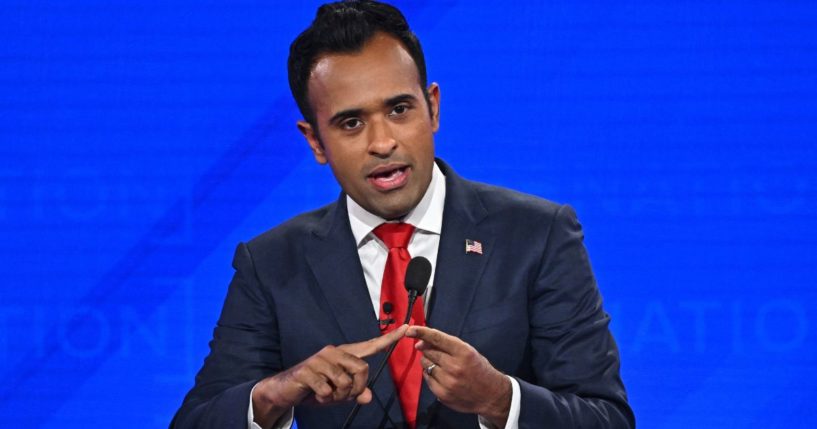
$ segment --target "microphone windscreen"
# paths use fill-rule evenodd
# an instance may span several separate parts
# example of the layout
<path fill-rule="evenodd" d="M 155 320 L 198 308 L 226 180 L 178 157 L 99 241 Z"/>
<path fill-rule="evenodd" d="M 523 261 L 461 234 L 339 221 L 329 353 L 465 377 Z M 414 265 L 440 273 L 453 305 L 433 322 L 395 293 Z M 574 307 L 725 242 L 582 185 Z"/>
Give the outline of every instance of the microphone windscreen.
<path fill-rule="evenodd" d="M 410 260 L 406 270 L 405 281 L 405 288 L 410 292 L 415 291 L 417 296 L 423 295 L 430 279 L 432 269 L 430 261 L 426 258 L 419 256 L 413 258 Z"/>

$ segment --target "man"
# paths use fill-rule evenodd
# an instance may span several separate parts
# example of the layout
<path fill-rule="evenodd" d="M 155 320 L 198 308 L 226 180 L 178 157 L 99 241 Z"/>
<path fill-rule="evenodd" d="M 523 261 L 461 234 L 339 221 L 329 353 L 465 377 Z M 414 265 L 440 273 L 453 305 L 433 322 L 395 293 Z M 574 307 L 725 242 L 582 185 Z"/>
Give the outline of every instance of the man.
<path fill-rule="evenodd" d="M 329 164 L 343 191 L 337 203 L 299 216 L 238 247 L 234 261 L 235 272 L 211 346 L 211 352 L 171 426 L 176 427 L 290 427 L 294 418 L 302 429 L 341 427 L 355 404 L 364 404 L 352 427 L 500 427 L 634 427 L 634 421 L 619 374 L 619 359 L 582 242 L 582 233 L 572 209 L 534 197 L 464 180 L 434 155 L 434 134 L 439 127 L 440 87 L 427 82 L 422 50 L 399 10 L 374 1 L 323 5 L 311 26 L 292 43 L 289 61 L 290 87 L 305 119 L 297 123 L 318 163 Z M 424 256 L 433 263 L 433 280 L 411 314 L 412 326 L 397 326 L 407 313 L 405 295 L 394 291 L 412 256 Z M 365 386 L 386 348 L 397 343 L 389 368 L 370 390 Z"/>

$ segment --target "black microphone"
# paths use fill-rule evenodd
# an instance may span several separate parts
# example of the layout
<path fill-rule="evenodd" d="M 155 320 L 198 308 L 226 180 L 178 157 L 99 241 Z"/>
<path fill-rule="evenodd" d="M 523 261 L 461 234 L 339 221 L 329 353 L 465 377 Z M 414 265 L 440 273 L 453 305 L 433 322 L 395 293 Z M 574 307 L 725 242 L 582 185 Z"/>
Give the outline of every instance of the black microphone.
<path fill-rule="evenodd" d="M 405 287 L 408 291 L 409 303 L 404 325 L 409 322 L 414 303 L 418 296 L 422 296 L 425 292 L 430 278 L 432 269 L 430 261 L 426 258 L 420 256 L 411 259 L 406 270 L 405 283 Z"/>
<path fill-rule="evenodd" d="M 422 296 L 426 289 L 429 280 L 431 276 L 431 262 L 426 258 L 419 256 L 411 259 L 407 267 L 406 272 L 404 285 L 408 293 L 408 308 L 403 324 L 409 323 L 414 304 L 418 296 Z M 397 343 L 395 342 L 389 348 L 384 358 L 378 368 L 374 376 L 367 385 L 370 390 L 382 372 Z M 342 428 L 347 429 L 352 423 L 360 409 L 361 404 L 356 404 L 348 416 Z M 386 304 L 392 304 L 388 302 L 384 304 L 384 312 L 386 309 Z M 387 409 L 383 412 L 387 414 Z"/>

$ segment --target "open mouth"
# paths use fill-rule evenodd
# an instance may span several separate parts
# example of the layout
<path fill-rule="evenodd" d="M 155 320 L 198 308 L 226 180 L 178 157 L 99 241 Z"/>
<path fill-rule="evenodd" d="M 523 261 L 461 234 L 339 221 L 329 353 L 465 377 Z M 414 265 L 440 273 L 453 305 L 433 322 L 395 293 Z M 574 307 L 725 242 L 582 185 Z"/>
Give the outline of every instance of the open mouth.
<path fill-rule="evenodd" d="M 383 191 L 388 191 L 402 187 L 407 181 L 410 174 L 410 167 L 403 165 L 396 165 L 394 166 L 386 166 L 378 168 L 367 177 L 368 181 L 377 189 Z"/>

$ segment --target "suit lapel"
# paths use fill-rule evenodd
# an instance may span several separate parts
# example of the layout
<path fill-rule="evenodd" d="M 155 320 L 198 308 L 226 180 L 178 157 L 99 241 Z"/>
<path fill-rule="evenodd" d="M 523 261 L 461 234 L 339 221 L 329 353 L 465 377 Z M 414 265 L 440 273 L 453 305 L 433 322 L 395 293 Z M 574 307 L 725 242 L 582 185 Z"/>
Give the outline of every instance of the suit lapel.
<path fill-rule="evenodd" d="M 349 224 L 345 194 L 342 194 L 313 233 L 313 237 L 305 255 L 309 265 L 340 329 L 345 344 L 365 341 L 380 335 L 377 318 L 372 307 L 354 237 Z M 390 397 L 395 395 L 394 385 L 388 369 L 384 369 L 378 381 L 373 388 L 373 392 L 383 405 L 389 404 Z M 399 406 L 399 402 L 395 400 L 389 408 L 389 417 L 395 422 L 402 421 L 402 412 Z M 382 352 L 368 360 L 372 373 L 377 368 L 384 356 Z M 370 406 L 372 415 L 379 420 L 381 413 L 376 402 Z M 365 407 L 356 421 L 363 422 L 367 411 Z"/>
<path fill-rule="evenodd" d="M 315 237 L 305 255 L 321 290 L 329 305 L 343 335 L 345 343 L 360 342 L 374 337 L 380 334 L 366 285 L 354 238 L 351 232 L 346 211 L 345 196 L 341 196 L 338 202 L 328 213 L 317 229 L 313 232 Z"/>
<path fill-rule="evenodd" d="M 434 285 L 428 311 L 427 324 L 431 327 L 459 337 L 479 284 L 484 269 L 493 249 L 494 235 L 481 221 L 487 216 L 487 212 L 472 185 L 466 182 L 443 163 L 437 161 L 446 176 L 446 198 L 443 219 L 442 231 L 437 259 Z M 432 414 L 438 405 L 434 403 L 436 398 L 425 383 L 423 383 L 419 408 L 421 413 Z M 465 253 L 465 239 L 477 240 L 482 244 L 483 254 Z M 433 420 L 434 416 L 425 416 Z"/>

